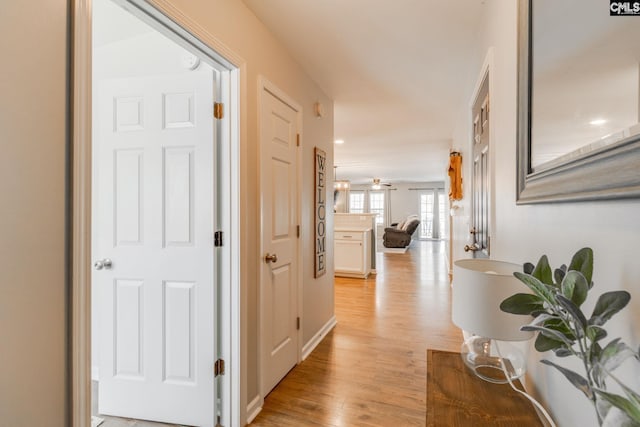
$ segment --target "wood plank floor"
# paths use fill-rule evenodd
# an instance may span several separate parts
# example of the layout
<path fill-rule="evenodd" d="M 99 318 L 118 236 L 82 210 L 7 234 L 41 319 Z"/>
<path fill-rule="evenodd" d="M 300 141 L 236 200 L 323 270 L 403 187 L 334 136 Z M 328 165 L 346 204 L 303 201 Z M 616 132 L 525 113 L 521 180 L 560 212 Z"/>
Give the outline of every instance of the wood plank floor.
<path fill-rule="evenodd" d="M 459 351 L 462 338 L 460 331 L 450 322 L 450 289 L 443 243 L 430 241 L 414 241 L 406 254 L 378 253 L 378 273 L 366 280 L 339 278 L 335 280 L 336 314 L 338 324 L 306 360 L 292 370 L 267 397 L 262 411 L 251 425 L 259 427 L 286 426 L 329 426 L 340 427 L 363 426 L 424 426 L 426 413 L 426 348 Z"/>

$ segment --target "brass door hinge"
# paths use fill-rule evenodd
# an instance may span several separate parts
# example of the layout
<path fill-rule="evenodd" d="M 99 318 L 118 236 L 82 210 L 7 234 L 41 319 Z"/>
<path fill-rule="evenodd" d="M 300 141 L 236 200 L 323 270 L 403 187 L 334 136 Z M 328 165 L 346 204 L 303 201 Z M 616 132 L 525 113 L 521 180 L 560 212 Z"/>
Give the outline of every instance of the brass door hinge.
<path fill-rule="evenodd" d="M 299 148 L 300 145 L 300 134 L 297 134 L 296 137 L 296 143 Z"/>
<path fill-rule="evenodd" d="M 218 102 L 214 103 L 214 117 L 217 119 L 222 119 L 224 116 L 224 104 L 222 103 L 216 103 Z"/>
<path fill-rule="evenodd" d="M 297 317 L 296 322 L 296 329 L 299 330 L 300 330 L 300 317 Z"/>
<path fill-rule="evenodd" d="M 297 225 L 296 228 L 296 237 L 299 238 L 300 236 L 300 225 Z"/>
<path fill-rule="evenodd" d="M 214 377 L 225 374 L 225 363 L 223 359 L 217 359 L 214 365 Z"/>

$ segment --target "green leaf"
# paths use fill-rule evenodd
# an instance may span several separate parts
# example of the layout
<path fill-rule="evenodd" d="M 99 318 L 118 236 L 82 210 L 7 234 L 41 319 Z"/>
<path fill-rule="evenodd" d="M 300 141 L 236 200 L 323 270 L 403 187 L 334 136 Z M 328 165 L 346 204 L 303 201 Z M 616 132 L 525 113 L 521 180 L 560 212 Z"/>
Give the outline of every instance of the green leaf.
<path fill-rule="evenodd" d="M 585 378 L 578 374 L 570 370 L 556 364 L 548 360 L 542 359 L 541 363 L 554 367 L 562 373 L 572 384 L 586 395 L 588 399 L 593 399 L 593 392 L 590 387 L 588 382 Z"/>
<path fill-rule="evenodd" d="M 542 299 L 536 295 L 530 294 L 518 293 L 504 300 L 500 305 L 500 309 L 505 312 L 513 314 L 527 315 L 544 310 Z"/>
<path fill-rule="evenodd" d="M 559 304 L 571 315 L 574 320 L 575 324 L 581 327 L 582 332 L 586 331 L 587 323 L 587 319 L 579 308 L 569 299 L 562 295 L 557 295 L 556 298 Z"/>
<path fill-rule="evenodd" d="M 538 262 L 536 266 L 531 275 L 539 280 L 543 283 L 548 285 L 553 286 L 552 270 L 549 264 L 547 256 L 543 255 Z"/>
<path fill-rule="evenodd" d="M 576 338 L 575 332 L 571 330 L 562 319 L 556 316 L 548 316 L 543 323 L 543 326 L 547 327 L 547 328 L 555 330 L 561 333 L 573 342 Z"/>
<path fill-rule="evenodd" d="M 632 401 L 621 396 L 598 389 L 595 389 L 596 393 L 601 397 L 625 413 L 630 418 L 637 423 L 640 423 L 640 405 Z"/>
<path fill-rule="evenodd" d="M 558 357 L 567 357 L 573 355 L 573 352 L 568 349 L 564 347 L 560 347 L 560 348 L 553 349 L 554 354 Z"/>
<path fill-rule="evenodd" d="M 542 282 L 534 276 L 518 272 L 514 272 L 514 276 L 524 283 L 528 287 L 533 291 L 535 295 L 539 296 L 542 300 L 552 306 L 556 305 L 555 297 L 552 291 Z"/>
<path fill-rule="evenodd" d="M 563 264 L 562 266 L 554 271 L 554 278 L 557 285 L 561 284 L 565 276 L 567 271 L 567 267 Z"/>
<path fill-rule="evenodd" d="M 565 344 L 561 341 L 559 341 L 549 338 L 542 334 L 539 334 L 536 338 L 534 346 L 538 352 L 545 352 L 551 350 L 555 350 L 559 348 L 564 348 Z"/>
<path fill-rule="evenodd" d="M 618 381 L 617 381 L 627 396 L 630 400 L 635 405 L 640 407 L 640 395 L 639 395 L 634 391 L 625 385 Z"/>
<path fill-rule="evenodd" d="M 634 357 L 634 352 L 629 346 L 622 342 L 617 338 L 608 343 L 601 352 L 598 363 L 603 367 L 606 372 L 611 372 L 620 366 L 623 362 L 629 358 Z"/>
<path fill-rule="evenodd" d="M 562 321 L 562 319 L 561 319 L 555 315 L 551 314 L 547 312 L 543 312 L 545 313 L 542 313 L 536 317 L 534 319 L 530 324 L 533 325 L 541 325 L 548 326 Z"/>
<path fill-rule="evenodd" d="M 607 322 L 610 318 L 624 308 L 630 302 L 630 294 L 626 291 L 613 291 L 604 293 L 600 296 L 593 311 L 591 318 L 589 320 L 589 324 L 597 325 L 600 326 Z"/>
<path fill-rule="evenodd" d="M 573 301 L 576 306 L 581 306 L 587 298 L 588 288 L 588 283 L 584 275 L 578 271 L 573 270 L 566 273 L 561 284 L 561 291 L 563 295 Z"/>
<path fill-rule="evenodd" d="M 593 252 L 591 248 L 582 248 L 574 255 L 568 268 L 569 271 L 574 270 L 579 271 L 583 274 L 586 279 L 588 284 L 592 282 L 593 266 Z"/>
<path fill-rule="evenodd" d="M 605 387 L 604 382 L 606 375 L 603 371 L 602 366 L 600 363 L 600 358 L 601 358 L 603 349 L 598 342 L 593 342 L 589 350 L 589 357 L 588 359 L 592 366 L 591 370 L 591 374 L 594 381 L 596 385 L 603 388 Z"/>
<path fill-rule="evenodd" d="M 528 262 L 525 262 L 523 266 L 523 272 L 526 274 L 531 274 L 535 268 L 535 267 L 532 263 Z"/>
<path fill-rule="evenodd" d="M 591 342 L 596 342 L 606 337 L 607 333 L 605 329 L 599 326 L 595 325 L 589 325 L 591 326 L 587 326 L 586 333 L 587 337 L 589 338 Z"/>
<path fill-rule="evenodd" d="M 561 342 L 568 347 L 570 347 L 573 345 L 573 341 L 568 338 L 562 333 L 553 329 L 548 328 L 543 326 L 533 325 L 526 325 L 521 327 L 521 331 L 535 331 L 539 332 L 543 335 L 553 340 Z"/>

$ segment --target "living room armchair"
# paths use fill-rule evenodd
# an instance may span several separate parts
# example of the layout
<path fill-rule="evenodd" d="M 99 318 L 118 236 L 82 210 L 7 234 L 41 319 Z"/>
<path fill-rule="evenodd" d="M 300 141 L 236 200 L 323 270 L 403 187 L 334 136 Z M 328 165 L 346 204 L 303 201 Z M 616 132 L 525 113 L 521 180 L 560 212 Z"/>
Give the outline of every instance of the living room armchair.
<path fill-rule="evenodd" d="M 410 244 L 412 236 L 416 230 L 420 223 L 420 221 L 417 216 L 410 216 L 404 221 L 386 228 L 383 237 L 383 245 L 388 248 L 405 248 Z"/>

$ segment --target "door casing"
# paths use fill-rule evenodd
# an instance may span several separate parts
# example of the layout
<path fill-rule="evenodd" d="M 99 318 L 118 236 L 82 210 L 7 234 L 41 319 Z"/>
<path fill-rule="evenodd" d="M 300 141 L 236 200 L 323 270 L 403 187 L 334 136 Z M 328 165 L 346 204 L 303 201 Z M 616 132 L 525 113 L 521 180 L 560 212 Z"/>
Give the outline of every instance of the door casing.
<path fill-rule="evenodd" d="M 241 339 L 244 335 L 240 328 L 241 293 L 240 287 L 240 157 L 242 116 L 246 114 L 240 107 L 240 99 L 244 99 L 246 65 L 243 60 L 196 23 L 187 17 L 165 0 L 119 0 L 126 8 L 170 38 L 198 54 L 221 71 L 221 82 L 224 89 L 219 100 L 225 104 L 226 115 L 220 131 L 220 155 L 222 159 L 218 177 L 220 200 L 222 206 L 220 228 L 225 232 L 225 246 L 221 248 L 219 258 L 222 269 L 220 280 L 221 318 L 220 344 L 221 357 L 227 361 L 226 377 L 219 394 L 223 402 L 221 424 L 231 426 L 239 426 L 243 423 L 241 411 L 240 369 L 247 364 L 241 357 Z M 67 227 L 68 241 L 71 246 L 69 313 L 70 424 L 74 427 L 90 426 L 91 413 L 91 185 L 92 73 L 91 20 L 92 0 L 72 0 L 71 49 L 70 61 L 72 93 L 70 100 L 72 159 L 68 192 L 71 220 Z"/>
<path fill-rule="evenodd" d="M 473 175 L 474 131 L 473 124 L 474 118 L 473 111 L 475 103 L 481 103 L 480 96 L 484 85 L 486 85 L 487 97 L 491 103 L 492 88 L 495 87 L 494 80 L 494 48 L 489 48 L 474 88 L 473 95 L 469 103 L 469 157 L 472 161 L 466 162 L 471 165 L 468 170 L 471 177 L 471 182 L 475 181 Z M 487 235 L 488 246 L 482 250 L 473 253 L 473 257 L 489 257 L 490 253 L 490 242 L 494 239 L 496 234 L 495 219 L 495 193 L 494 189 L 495 185 L 494 173 L 495 169 L 495 155 L 491 148 L 494 144 L 494 133 L 489 129 L 488 144 L 487 174 L 486 179 L 488 180 L 487 187 L 488 195 L 486 199 L 487 207 L 486 217 Z M 470 229 L 475 223 L 473 217 L 475 208 L 471 200 Z M 473 199 L 474 188 L 471 188 L 471 199 Z M 489 107 L 489 117 L 491 117 L 491 110 Z"/>

